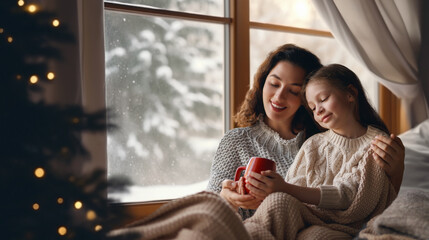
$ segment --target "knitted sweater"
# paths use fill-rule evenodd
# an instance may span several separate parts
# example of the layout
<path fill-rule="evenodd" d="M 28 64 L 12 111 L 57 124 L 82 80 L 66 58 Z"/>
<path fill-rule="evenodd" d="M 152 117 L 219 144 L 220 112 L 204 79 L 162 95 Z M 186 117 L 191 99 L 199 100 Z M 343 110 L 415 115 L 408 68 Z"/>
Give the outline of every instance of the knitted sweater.
<path fill-rule="evenodd" d="M 269 127 L 260 119 L 257 123 L 249 127 L 241 128 L 236 128 L 228 131 L 222 139 L 219 145 L 212 164 L 210 177 L 207 190 L 220 193 L 222 181 L 226 179 L 234 179 L 236 169 L 240 166 L 245 166 L 251 157 L 262 157 L 270 159 L 276 162 L 276 170 L 281 176 L 285 177 L 289 168 L 298 152 L 300 147 L 304 141 L 304 133 L 300 132 L 295 138 L 288 140 L 281 138 L 278 133 Z M 245 219 L 253 215 L 254 211 L 246 209 L 239 209 L 239 214 Z"/>
<path fill-rule="evenodd" d="M 288 194 L 281 192 L 272 193 L 266 197 L 253 216 L 242 222 L 239 217 L 226 201 L 217 194 L 206 192 L 196 194 L 172 201 L 164 205 L 148 217 L 129 226 L 110 232 L 110 236 L 130 237 L 134 234 L 139 234 L 141 239 L 236 239 L 245 240 L 258 239 L 262 240 L 283 239 L 350 239 L 357 234 L 365 222 L 382 212 L 393 200 L 396 194 L 385 173 L 378 166 L 372 158 L 369 146 L 370 141 L 375 135 L 381 132 L 369 126 L 366 135 L 356 139 L 347 139 L 328 131 L 310 138 L 301 149 L 286 179 L 292 182 L 305 186 L 322 186 L 322 200 L 320 206 L 332 207 L 331 209 L 305 204 Z M 338 210 L 333 206 L 340 206 L 347 209 Z M 332 196 L 340 196 L 337 202 Z"/>
<path fill-rule="evenodd" d="M 370 143 L 374 137 L 381 134 L 386 135 L 384 132 L 373 127 L 369 126 L 366 133 L 361 137 L 350 139 L 337 134 L 331 130 L 316 135 L 310 138 L 304 143 L 288 173 L 285 180 L 290 183 L 297 185 L 309 187 L 319 187 L 321 191 L 321 198 L 318 206 L 322 208 L 337 209 L 347 209 L 354 199 L 359 187 L 360 179 L 368 157 L 371 157 Z"/>
<path fill-rule="evenodd" d="M 331 131 L 318 134 L 308 139 L 301 148 L 286 177 L 286 181 L 293 184 L 310 187 L 319 187 L 321 191 L 321 199 L 318 206 L 302 203 L 292 196 L 281 192 L 270 194 L 262 203 L 252 217 L 245 220 L 245 227 L 253 239 L 350 239 L 355 236 L 367 221 L 383 212 L 396 197 L 396 193 L 385 173 L 374 161 L 370 147 L 370 142 L 377 134 L 385 134 L 374 127 L 368 127 L 366 134 L 358 138 L 350 139 L 341 136 Z"/>

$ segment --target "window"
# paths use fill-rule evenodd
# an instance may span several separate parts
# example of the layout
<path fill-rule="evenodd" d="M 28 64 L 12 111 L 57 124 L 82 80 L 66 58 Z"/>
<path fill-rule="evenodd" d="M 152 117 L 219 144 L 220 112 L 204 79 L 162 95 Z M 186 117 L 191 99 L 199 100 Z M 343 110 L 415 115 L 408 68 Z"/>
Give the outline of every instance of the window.
<path fill-rule="evenodd" d="M 147 10 L 158 10 L 164 8 L 193 11 L 214 9 L 215 13 L 223 12 L 222 2 L 208 1 L 190 1 L 186 2 L 164 1 L 130 1 L 123 1 L 136 5 L 112 3 L 105 13 L 106 104 L 109 109 L 108 121 L 117 125 L 118 129 L 109 133 L 107 142 L 108 168 L 108 177 L 127 176 L 132 183 L 128 193 L 108 196 L 124 202 L 135 202 L 176 198 L 205 189 L 213 155 L 224 132 L 225 76 L 225 26 L 223 18 L 207 21 L 208 14 L 199 16 L 188 14 L 185 20 L 182 15 L 178 16 L 167 15 L 165 9 L 162 15 L 146 14 Z"/>
<path fill-rule="evenodd" d="M 107 119 L 117 125 L 118 129 L 108 134 L 108 177 L 120 175 L 129 177 L 133 183 L 129 193 L 108 195 L 123 202 L 138 202 L 176 198 L 205 189 L 214 152 L 224 132 L 231 127 L 231 116 L 235 113 L 243 99 L 253 75 L 269 51 L 284 43 L 294 43 L 315 53 L 323 63 L 341 63 L 349 67 L 358 74 L 376 107 L 378 96 L 377 84 L 370 79 L 371 75 L 361 67 L 336 43 L 310 2 L 306 0 L 240 0 L 236 1 L 190 0 L 185 1 L 171 0 L 122 0 L 117 2 L 105 1 L 106 96 L 107 106 L 111 111 Z"/>

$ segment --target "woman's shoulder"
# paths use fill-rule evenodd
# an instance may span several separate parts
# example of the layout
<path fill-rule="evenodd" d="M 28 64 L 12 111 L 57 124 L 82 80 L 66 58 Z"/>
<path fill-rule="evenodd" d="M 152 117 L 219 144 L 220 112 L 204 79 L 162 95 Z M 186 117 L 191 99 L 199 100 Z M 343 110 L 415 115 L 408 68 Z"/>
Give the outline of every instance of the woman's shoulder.
<path fill-rule="evenodd" d="M 229 130 L 224 134 L 223 138 L 235 138 L 239 137 L 240 138 L 244 136 L 242 135 L 247 135 L 249 131 L 250 127 L 237 127 L 239 128 L 234 128 Z"/>

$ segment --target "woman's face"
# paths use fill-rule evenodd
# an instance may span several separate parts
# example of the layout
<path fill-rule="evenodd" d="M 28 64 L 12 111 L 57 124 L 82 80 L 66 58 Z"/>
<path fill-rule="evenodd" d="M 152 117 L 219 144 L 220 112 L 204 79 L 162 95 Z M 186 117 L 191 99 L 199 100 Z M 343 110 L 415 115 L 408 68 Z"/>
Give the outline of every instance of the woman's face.
<path fill-rule="evenodd" d="M 290 127 L 293 117 L 301 104 L 300 92 L 303 84 L 306 73 L 304 69 L 287 61 L 281 61 L 271 70 L 266 79 L 263 89 L 263 102 L 266 115 L 266 121 L 267 125 L 274 129 L 278 129 L 282 127 Z"/>

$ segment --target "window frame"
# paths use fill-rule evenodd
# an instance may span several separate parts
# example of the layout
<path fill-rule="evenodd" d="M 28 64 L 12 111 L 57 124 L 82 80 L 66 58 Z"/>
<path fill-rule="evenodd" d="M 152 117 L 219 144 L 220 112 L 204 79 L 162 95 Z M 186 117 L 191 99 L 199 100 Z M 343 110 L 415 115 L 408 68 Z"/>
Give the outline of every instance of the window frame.
<path fill-rule="evenodd" d="M 225 17 L 220 17 L 175 11 L 123 4 L 123 3 L 104 2 L 104 10 L 118 11 L 128 13 L 148 15 L 179 19 L 221 24 L 225 25 L 225 114 L 225 129 L 231 129 L 235 127 L 232 116 L 238 111 L 248 89 L 242 86 L 249 86 L 250 74 L 250 29 L 256 29 L 309 35 L 320 37 L 328 37 L 333 38 L 332 32 L 312 29 L 300 28 L 290 26 L 250 21 L 250 0 L 230 0 L 225 6 Z M 401 106 L 400 102 L 390 91 L 379 84 L 379 99 L 380 115 L 386 124 L 393 133 L 397 134 L 409 128 L 402 116 Z M 119 220 L 118 224 L 121 225 L 125 224 L 148 215 L 170 200 L 163 200 L 161 201 L 154 201 L 131 203 L 113 203 L 108 207 L 124 209 L 128 215 L 126 219 Z"/>

